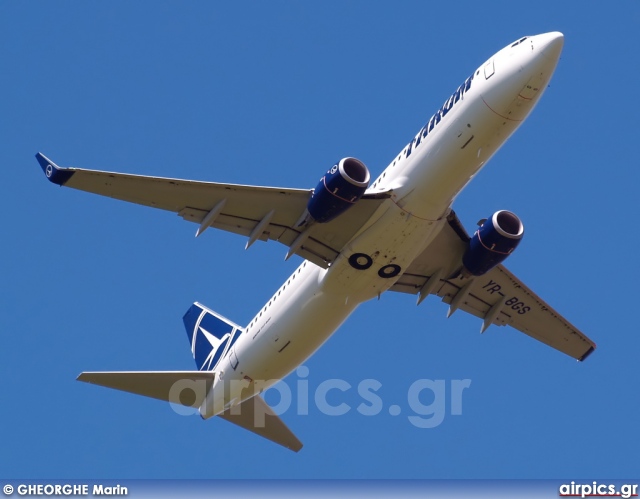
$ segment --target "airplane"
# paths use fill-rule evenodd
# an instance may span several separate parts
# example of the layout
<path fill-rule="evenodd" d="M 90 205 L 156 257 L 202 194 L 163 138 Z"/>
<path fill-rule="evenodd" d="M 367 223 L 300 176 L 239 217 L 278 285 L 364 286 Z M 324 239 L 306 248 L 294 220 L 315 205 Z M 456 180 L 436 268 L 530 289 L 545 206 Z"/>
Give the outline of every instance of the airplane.
<path fill-rule="evenodd" d="M 40 153 L 35 156 L 48 179 L 55 184 L 177 213 L 182 219 L 199 224 L 196 237 L 212 227 L 248 237 L 246 249 L 258 241 L 276 240 L 287 247 L 286 259 L 298 254 L 304 261 L 244 328 L 196 301 L 183 318 L 197 370 L 144 372 L 82 372 L 77 380 L 147 396 L 197 409 L 204 420 L 216 415 L 297 452 L 303 444 L 259 395 L 308 359 L 340 326 L 359 305 L 388 291 L 417 295 L 418 305 L 429 295 L 436 295 L 449 305 L 448 316 L 460 309 L 481 319 L 481 333 L 491 325 L 509 326 L 578 360 L 585 361 L 597 345 L 540 298 L 501 264 L 521 242 L 525 228 L 517 215 L 504 209 L 479 222 L 479 227 L 470 237 L 452 208 L 453 200 L 529 115 L 545 91 L 559 60 L 565 37 L 557 31 L 517 39 L 481 64 L 443 103 L 372 184 L 369 170 L 362 161 L 351 157 L 341 159 L 324 174 L 314 190 L 227 184 L 144 176 L 61 167 Z"/>

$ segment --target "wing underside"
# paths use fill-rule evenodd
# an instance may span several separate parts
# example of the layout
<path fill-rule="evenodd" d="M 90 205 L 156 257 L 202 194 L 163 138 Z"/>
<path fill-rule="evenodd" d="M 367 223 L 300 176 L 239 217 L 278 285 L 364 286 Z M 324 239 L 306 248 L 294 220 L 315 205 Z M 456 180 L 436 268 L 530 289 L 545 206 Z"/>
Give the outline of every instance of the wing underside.
<path fill-rule="evenodd" d="M 449 305 L 449 315 L 459 309 L 482 319 L 481 333 L 492 324 L 501 326 L 509 325 L 535 339 L 579 360 L 583 360 L 594 351 L 597 345 L 539 297 L 504 266 L 499 264 L 483 276 L 471 279 L 458 276 L 453 279 L 449 276 L 456 275 L 468 244 L 469 237 L 462 227 L 455 213 L 451 212 L 442 231 L 423 253 L 412 263 L 391 290 L 418 295 L 418 304 L 430 294 L 435 294 Z"/>
<path fill-rule="evenodd" d="M 194 181 L 60 167 L 38 152 L 36 156 L 43 170 L 51 182 L 67 187 L 146 206 L 174 212 L 185 220 L 199 224 L 197 235 L 211 227 L 249 237 L 247 247 L 259 240 L 275 240 L 287 246 L 290 254 L 297 254 L 319 266 L 326 268 L 337 256 L 342 248 L 369 219 L 388 195 L 366 195 L 349 210 L 329 223 L 303 227 L 298 224 L 305 213 L 312 190 L 266 187 Z"/>

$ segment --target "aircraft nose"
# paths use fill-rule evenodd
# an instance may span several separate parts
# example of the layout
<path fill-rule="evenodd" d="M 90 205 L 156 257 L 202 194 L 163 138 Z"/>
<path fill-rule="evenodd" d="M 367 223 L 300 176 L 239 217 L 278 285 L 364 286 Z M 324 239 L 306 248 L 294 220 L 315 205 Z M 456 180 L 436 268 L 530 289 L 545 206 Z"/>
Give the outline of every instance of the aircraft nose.
<path fill-rule="evenodd" d="M 564 42 L 564 35 L 559 32 L 550 32 L 529 37 L 508 47 L 494 56 L 495 68 L 495 75 L 490 75 L 490 79 L 485 76 L 488 82 L 483 93 L 483 98 L 488 107 L 498 115 L 513 121 L 521 121 L 525 119 L 545 89 L 558 63 Z"/>
<path fill-rule="evenodd" d="M 560 32 L 551 32 L 535 36 L 534 47 L 537 49 L 548 59 L 554 61 L 558 60 L 564 44 L 564 35 Z"/>

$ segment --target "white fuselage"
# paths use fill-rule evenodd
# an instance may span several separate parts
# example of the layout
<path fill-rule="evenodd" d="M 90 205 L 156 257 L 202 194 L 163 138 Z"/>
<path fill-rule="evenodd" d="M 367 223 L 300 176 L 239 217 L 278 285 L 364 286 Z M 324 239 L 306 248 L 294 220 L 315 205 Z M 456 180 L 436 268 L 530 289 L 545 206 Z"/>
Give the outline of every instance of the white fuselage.
<path fill-rule="evenodd" d="M 374 182 L 366 192 L 392 192 L 391 197 L 385 201 L 358 233 L 352 238 L 329 268 L 324 269 L 306 261 L 296 270 L 257 314 L 220 364 L 215 383 L 200 410 L 203 417 L 211 417 L 261 391 L 283 378 L 315 352 L 361 303 L 388 290 L 417 256 L 424 250 L 441 229 L 455 197 L 518 127 L 537 103 L 556 67 L 563 42 L 561 33 L 547 33 L 515 42 L 496 54 L 476 70 L 444 104 Z M 363 271 L 355 268 L 348 260 L 356 252 L 369 256 L 374 263 Z M 240 396 L 229 389 L 229 381 L 251 387 Z M 386 269 L 392 277 L 380 275 Z"/>

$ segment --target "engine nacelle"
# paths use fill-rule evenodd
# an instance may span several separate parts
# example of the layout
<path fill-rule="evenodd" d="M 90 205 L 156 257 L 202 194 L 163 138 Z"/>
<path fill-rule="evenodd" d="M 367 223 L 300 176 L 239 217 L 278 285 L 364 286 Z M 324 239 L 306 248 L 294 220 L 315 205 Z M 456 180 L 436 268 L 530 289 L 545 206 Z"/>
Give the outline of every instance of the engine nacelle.
<path fill-rule="evenodd" d="M 520 219 L 514 213 L 504 210 L 495 212 L 492 217 L 484 222 L 474 234 L 470 241 L 469 246 L 463 257 L 463 265 L 470 274 L 477 276 L 483 275 L 505 259 L 511 254 L 520 242 L 524 233 L 524 228 Z"/>
<path fill-rule="evenodd" d="M 323 223 L 329 222 L 345 211 L 361 198 L 369 185 L 370 173 L 365 164 L 354 158 L 348 157 L 341 160 L 330 169 L 322 178 L 316 187 L 307 207 L 308 212 L 316 222 Z"/>

